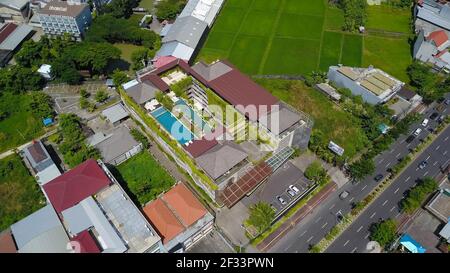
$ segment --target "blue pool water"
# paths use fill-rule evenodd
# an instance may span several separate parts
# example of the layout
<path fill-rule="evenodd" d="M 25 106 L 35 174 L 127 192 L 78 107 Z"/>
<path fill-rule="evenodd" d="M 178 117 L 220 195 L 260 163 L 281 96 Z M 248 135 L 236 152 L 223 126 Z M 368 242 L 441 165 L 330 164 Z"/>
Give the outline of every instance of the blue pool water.
<path fill-rule="evenodd" d="M 201 128 L 203 132 L 207 133 L 211 132 L 211 128 L 210 127 L 195 111 L 190 108 L 184 100 L 180 99 L 174 104 L 179 105 L 183 105 L 187 107 L 180 107 L 180 109 L 187 118 L 191 120 L 191 121 L 196 127 Z"/>
<path fill-rule="evenodd" d="M 151 115 L 157 120 L 179 143 L 183 145 L 188 142 L 195 138 L 193 133 L 182 124 L 175 118 L 171 112 L 167 111 L 164 107 L 160 107 L 152 112 Z"/>

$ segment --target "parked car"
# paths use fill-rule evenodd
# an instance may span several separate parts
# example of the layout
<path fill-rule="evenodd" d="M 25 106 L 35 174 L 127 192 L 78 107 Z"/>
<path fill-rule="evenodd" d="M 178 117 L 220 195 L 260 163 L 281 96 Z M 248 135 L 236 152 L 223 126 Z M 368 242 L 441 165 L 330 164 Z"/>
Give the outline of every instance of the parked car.
<path fill-rule="evenodd" d="M 438 116 L 439 114 L 436 112 L 434 112 L 430 117 L 431 120 L 435 120 Z"/>
<path fill-rule="evenodd" d="M 424 169 L 427 165 L 428 164 L 427 161 L 423 161 L 419 164 L 419 168 L 422 169 Z"/>
<path fill-rule="evenodd" d="M 429 121 L 428 119 L 424 119 L 422 123 L 422 126 L 425 127 L 428 125 Z"/>
<path fill-rule="evenodd" d="M 287 189 L 287 193 L 292 197 L 294 197 L 296 194 L 293 190 L 289 189 Z"/>
<path fill-rule="evenodd" d="M 343 191 L 339 196 L 342 200 L 346 198 L 347 196 L 348 198 L 349 192 L 347 191 Z"/>
<path fill-rule="evenodd" d="M 377 183 L 378 182 L 382 180 L 384 176 L 381 174 L 379 174 L 375 176 L 374 179 Z"/>
<path fill-rule="evenodd" d="M 299 189 L 295 186 L 294 185 L 290 185 L 289 188 L 290 189 L 296 193 L 299 193 Z"/>
<path fill-rule="evenodd" d="M 406 140 L 406 141 L 408 144 L 412 142 L 415 138 L 415 136 L 414 135 L 410 135 Z"/>
<path fill-rule="evenodd" d="M 283 205 L 286 205 L 286 201 L 280 196 L 277 197 L 277 198 L 279 202 Z"/>
<path fill-rule="evenodd" d="M 415 137 L 419 136 L 419 135 L 422 131 L 422 129 L 421 128 L 417 128 L 414 132 L 414 134 L 413 132 L 414 136 L 417 136 Z"/>

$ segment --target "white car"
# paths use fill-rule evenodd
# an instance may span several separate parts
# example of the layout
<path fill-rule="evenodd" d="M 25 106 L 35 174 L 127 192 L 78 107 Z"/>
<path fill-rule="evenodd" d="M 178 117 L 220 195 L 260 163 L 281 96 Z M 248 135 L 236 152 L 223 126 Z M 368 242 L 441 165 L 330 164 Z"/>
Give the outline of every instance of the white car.
<path fill-rule="evenodd" d="M 422 129 L 421 128 L 417 128 L 414 132 L 414 134 L 413 132 L 414 136 L 418 137 L 417 136 L 422 132 Z"/>
<path fill-rule="evenodd" d="M 290 185 L 289 188 L 290 189 L 296 193 L 300 192 L 299 191 L 299 190 L 296 186 L 292 185 Z"/>
<path fill-rule="evenodd" d="M 429 120 L 428 119 L 424 119 L 422 123 L 422 126 L 425 127 L 428 125 Z"/>

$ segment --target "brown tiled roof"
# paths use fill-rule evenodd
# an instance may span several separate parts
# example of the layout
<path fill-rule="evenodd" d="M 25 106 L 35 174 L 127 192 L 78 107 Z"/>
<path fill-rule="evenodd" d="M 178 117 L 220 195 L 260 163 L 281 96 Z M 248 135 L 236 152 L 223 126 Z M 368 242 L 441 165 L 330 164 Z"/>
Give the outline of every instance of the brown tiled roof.
<path fill-rule="evenodd" d="M 8 229 L 0 233 L 0 253 L 16 253 L 17 251 L 16 245 L 12 236 L 10 229 Z"/>
<path fill-rule="evenodd" d="M 40 143 L 41 142 L 34 142 L 31 146 L 27 148 L 30 154 L 35 162 L 38 163 L 48 158 L 47 157 L 47 156 Z"/>
<path fill-rule="evenodd" d="M 205 208 L 197 199 L 193 194 L 183 183 L 179 183 L 165 194 L 162 198 L 166 203 L 181 220 L 185 226 L 190 226 L 196 222 L 204 216 L 208 212 Z"/>
<path fill-rule="evenodd" d="M 5 40 L 6 40 L 11 33 L 14 32 L 14 31 L 18 26 L 12 23 L 7 23 L 9 24 L 5 24 L 0 30 L 0 44 Z"/>
<path fill-rule="evenodd" d="M 154 74 L 148 74 L 144 76 L 141 79 L 142 82 L 148 81 L 154 85 L 157 88 L 162 91 L 167 91 L 169 90 L 169 86 L 158 76 Z"/>
<path fill-rule="evenodd" d="M 209 150 L 216 146 L 218 143 L 215 139 L 211 140 L 207 140 L 203 138 L 204 139 L 197 140 L 193 140 L 193 143 L 189 144 L 188 146 L 184 146 L 185 150 L 193 157 L 196 158 L 207 152 Z"/>

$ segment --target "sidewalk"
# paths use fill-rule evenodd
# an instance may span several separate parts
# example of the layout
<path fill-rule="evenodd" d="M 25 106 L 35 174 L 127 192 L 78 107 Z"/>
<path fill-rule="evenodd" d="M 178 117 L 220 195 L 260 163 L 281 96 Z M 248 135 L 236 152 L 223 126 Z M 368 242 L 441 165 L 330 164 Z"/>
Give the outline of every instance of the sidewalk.
<path fill-rule="evenodd" d="M 287 233 L 291 230 L 303 219 L 310 213 L 324 200 L 333 192 L 336 191 L 337 185 L 334 183 L 330 183 L 314 196 L 302 207 L 289 219 L 284 223 L 276 230 L 256 246 L 262 252 L 264 252 L 271 248 L 276 243 Z"/>

